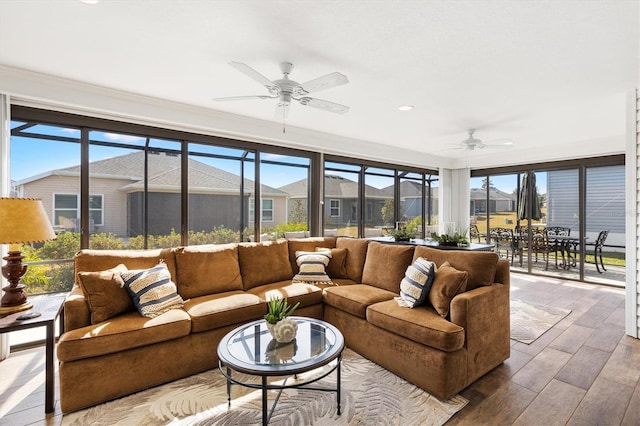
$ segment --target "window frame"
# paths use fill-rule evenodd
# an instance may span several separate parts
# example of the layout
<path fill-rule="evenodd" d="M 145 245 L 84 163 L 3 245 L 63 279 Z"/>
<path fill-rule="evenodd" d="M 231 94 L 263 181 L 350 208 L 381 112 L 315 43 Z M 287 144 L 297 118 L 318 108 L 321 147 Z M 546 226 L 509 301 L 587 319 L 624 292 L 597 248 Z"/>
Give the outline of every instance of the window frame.
<path fill-rule="evenodd" d="M 341 217 L 341 204 L 340 199 L 331 199 L 329 200 L 330 206 L 330 216 L 333 217 Z M 333 214 L 333 210 L 336 209 L 337 209 L 337 214 Z M 337 203 L 337 207 L 334 207 L 333 205 L 335 201 Z"/>
<path fill-rule="evenodd" d="M 52 194 L 53 199 L 52 202 L 52 211 L 54 226 L 58 227 L 62 225 L 58 221 L 57 211 L 75 211 L 75 219 L 80 219 L 80 194 L 76 193 L 54 192 Z M 99 198 L 101 207 L 99 208 L 89 208 L 89 214 L 92 219 L 91 212 L 99 211 L 101 219 L 100 223 L 94 222 L 94 226 L 104 226 L 104 194 L 91 194 L 89 198 Z M 56 205 L 56 196 L 71 196 L 75 197 L 76 204 L 76 208 L 58 208 Z"/>

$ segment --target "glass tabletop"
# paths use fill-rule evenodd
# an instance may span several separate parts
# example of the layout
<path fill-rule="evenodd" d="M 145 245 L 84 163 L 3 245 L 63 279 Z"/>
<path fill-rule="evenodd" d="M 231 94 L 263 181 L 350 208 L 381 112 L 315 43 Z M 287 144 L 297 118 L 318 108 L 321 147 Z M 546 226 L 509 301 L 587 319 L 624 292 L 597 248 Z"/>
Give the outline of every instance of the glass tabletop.
<path fill-rule="evenodd" d="M 258 320 L 239 327 L 227 334 L 222 340 L 218 348 L 218 354 L 221 361 L 235 369 L 251 373 L 263 373 L 299 370 L 303 371 L 309 368 L 322 365 L 336 358 L 344 347 L 344 341 L 340 332 L 330 324 L 317 319 L 302 317 L 289 317 L 298 323 L 296 338 L 290 343 L 279 343 L 273 339 L 266 326 L 266 320 Z"/>

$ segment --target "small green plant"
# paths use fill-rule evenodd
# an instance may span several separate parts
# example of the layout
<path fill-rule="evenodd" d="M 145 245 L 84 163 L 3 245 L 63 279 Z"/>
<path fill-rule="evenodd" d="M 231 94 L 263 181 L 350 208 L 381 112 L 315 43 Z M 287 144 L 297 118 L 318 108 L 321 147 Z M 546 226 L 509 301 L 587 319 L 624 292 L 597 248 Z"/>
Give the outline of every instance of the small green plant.
<path fill-rule="evenodd" d="M 289 316 L 297 309 L 301 302 L 296 303 L 294 306 L 290 306 L 287 299 L 277 298 L 271 298 L 268 303 L 268 312 L 265 316 L 265 320 L 271 324 L 275 324 L 285 318 Z"/>
<path fill-rule="evenodd" d="M 414 229 L 409 229 L 408 227 L 404 226 L 399 229 L 394 229 L 389 231 L 389 234 L 394 237 L 395 241 L 407 241 L 411 239 L 416 237 L 416 230 Z"/>
<path fill-rule="evenodd" d="M 455 245 L 459 244 L 464 245 L 468 245 L 467 235 L 467 231 L 447 229 L 446 233 L 439 235 L 435 233 L 431 233 L 431 238 L 439 243 L 443 245 Z"/>

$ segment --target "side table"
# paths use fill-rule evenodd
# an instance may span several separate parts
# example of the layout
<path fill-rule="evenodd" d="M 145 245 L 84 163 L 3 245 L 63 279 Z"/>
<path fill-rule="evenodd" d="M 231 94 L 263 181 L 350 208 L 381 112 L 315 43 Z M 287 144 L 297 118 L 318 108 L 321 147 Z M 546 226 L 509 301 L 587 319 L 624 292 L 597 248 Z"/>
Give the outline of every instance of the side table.
<path fill-rule="evenodd" d="M 55 376 L 54 371 L 55 322 L 59 315 L 61 315 L 62 308 L 66 295 L 61 296 L 43 297 L 37 298 L 33 297 L 28 300 L 34 305 L 30 310 L 14 313 L 0 318 L 0 334 L 16 331 L 24 330 L 37 327 L 46 327 L 46 342 L 45 383 L 45 412 L 49 413 L 54 411 Z M 38 311 L 41 315 L 32 319 L 18 320 L 18 316 Z M 63 326 L 63 320 L 61 317 L 61 331 Z"/>

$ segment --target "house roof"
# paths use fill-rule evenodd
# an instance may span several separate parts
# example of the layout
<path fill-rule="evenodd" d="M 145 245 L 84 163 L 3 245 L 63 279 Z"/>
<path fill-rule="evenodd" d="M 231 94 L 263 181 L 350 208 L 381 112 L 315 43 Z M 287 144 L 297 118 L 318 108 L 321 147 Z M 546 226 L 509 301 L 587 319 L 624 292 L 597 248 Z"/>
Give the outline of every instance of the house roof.
<path fill-rule="evenodd" d="M 96 161 L 90 163 L 90 173 L 93 178 L 114 179 L 132 181 L 119 189 L 128 192 L 138 191 L 144 189 L 144 151 L 138 151 L 127 154 Z M 240 177 L 234 174 L 193 159 L 189 157 L 189 184 L 190 192 L 207 192 L 237 193 L 240 186 Z M 155 153 L 150 155 L 148 165 L 148 186 L 150 190 L 179 191 L 181 183 L 181 162 L 180 157 L 164 153 Z M 59 169 L 27 179 L 17 183 L 22 184 L 51 175 L 65 175 L 80 176 L 80 165 Z M 277 196 L 286 196 L 287 194 L 275 188 L 262 184 L 261 187 L 262 195 Z M 252 193 L 254 188 L 254 180 L 244 179 L 245 193 Z"/>
<path fill-rule="evenodd" d="M 504 192 L 496 188 L 490 188 L 490 192 L 489 195 L 491 200 L 512 201 L 516 201 L 516 195 L 511 193 Z M 470 200 L 486 200 L 486 190 L 482 188 L 470 188 Z"/>
<path fill-rule="evenodd" d="M 358 198 L 358 186 L 357 182 L 345 178 L 341 176 L 333 175 L 325 175 L 324 188 L 326 198 Z M 279 188 L 280 190 L 288 193 L 293 198 L 303 198 L 307 197 L 308 191 L 307 192 L 308 180 L 302 179 Z M 387 199 L 391 195 L 386 191 L 369 185 L 365 185 L 366 198 L 374 198 Z"/>

